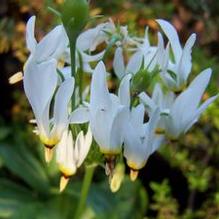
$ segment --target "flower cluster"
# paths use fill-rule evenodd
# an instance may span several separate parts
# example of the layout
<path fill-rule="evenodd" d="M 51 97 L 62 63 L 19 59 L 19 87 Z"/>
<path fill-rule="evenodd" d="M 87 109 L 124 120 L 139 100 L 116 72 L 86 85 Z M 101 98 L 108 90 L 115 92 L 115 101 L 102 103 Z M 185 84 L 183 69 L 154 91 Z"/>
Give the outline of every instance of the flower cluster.
<path fill-rule="evenodd" d="M 202 72 L 189 84 L 188 80 L 192 67 L 192 49 L 197 36 L 193 33 L 182 48 L 176 29 L 166 20 L 156 20 L 169 42 L 165 45 L 163 36 L 159 31 L 157 35 L 158 40 L 157 45 L 151 45 L 149 38 L 149 31 L 147 27 L 144 38 L 129 35 L 127 26 L 117 26 L 110 20 L 95 27 L 78 34 L 75 45 L 75 49 L 72 53 L 70 34 L 63 25 L 59 25 L 47 34 L 44 38 L 37 42 L 34 35 L 35 17 L 31 17 L 27 23 L 26 40 L 30 55 L 24 67 L 23 83 L 25 92 L 33 110 L 36 121 L 36 127 L 35 132 L 45 146 L 45 155 L 47 163 L 51 160 L 53 151 L 55 150 L 57 163 L 62 174 L 59 189 L 64 190 L 70 176 L 74 175 L 85 159 L 90 149 L 92 142 L 92 137 L 99 147 L 100 151 L 106 157 L 106 173 L 113 179 L 116 156 L 123 154 L 130 169 L 131 180 L 135 180 L 140 169 L 144 167 L 150 155 L 155 151 L 167 140 L 175 140 L 180 136 L 186 133 L 199 118 L 201 114 L 218 96 L 213 96 L 202 103 L 202 98 L 211 76 L 211 69 L 207 69 Z M 113 54 L 113 71 L 119 82 L 118 92 L 109 92 L 108 79 L 112 74 L 108 72 L 104 63 L 109 53 Z M 87 87 L 83 86 L 83 73 L 91 75 L 91 82 Z M 153 91 L 143 82 L 155 75 L 155 79 L 150 85 Z M 88 126 L 87 134 L 82 131 Z M 139 90 L 137 84 L 142 84 Z M 79 125 L 87 122 L 88 125 Z"/>

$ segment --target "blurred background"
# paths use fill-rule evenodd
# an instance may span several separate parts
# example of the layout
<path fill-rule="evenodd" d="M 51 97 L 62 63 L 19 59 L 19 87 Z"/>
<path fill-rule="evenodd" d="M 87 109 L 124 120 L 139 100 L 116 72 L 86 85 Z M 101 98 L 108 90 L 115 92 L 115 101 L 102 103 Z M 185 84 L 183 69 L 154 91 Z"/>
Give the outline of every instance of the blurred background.
<path fill-rule="evenodd" d="M 48 0 L 0 0 L 0 151 L 0 218 L 25 219 L 68 219 L 72 218 L 80 194 L 81 182 L 83 175 L 83 168 L 79 170 L 77 175 L 73 177 L 64 194 L 59 194 L 58 188 L 60 176 L 54 161 L 50 166 L 46 165 L 43 156 L 43 147 L 32 132 L 33 126 L 27 122 L 34 117 L 23 91 L 22 82 L 15 85 L 9 85 L 8 78 L 15 72 L 22 71 L 22 67 L 28 55 L 25 43 L 25 24 L 31 15 L 37 15 L 36 34 L 38 40 L 55 25 L 60 21 L 46 8 L 50 6 L 58 9 L 63 0 L 52 1 Z M 84 212 L 83 219 L 93 218 L 98 219 L 110 218 L 115 219 L 206 219 L 219 219 L 219 100 L 212 104 L 202 116 L 199 122 L 178 142 L 162 146 L 159 151 L 153 154 L 149 159 L 145 168 L 141 170 L 137 181 L 133 183 L 126 177 L 119 191 L 115 194 L 111 194 L 104 171 L 100 166 L 96 169 L 88 200 L 88 207 Z M 96 22 L 106 21 L 110 17 L 117 23 L 128 25 L 130 33 L 143 36 L 145 26 L 149 26 L 152 33 L 151 38 L 152 42 L 156 42 L 156 34 L 158 27 L 153 19 L 159 18 L 166 19 L 172 22 L 177 29 L 184 44 L 191 32 L 197 33 L 197 40 L 193 53 L 193 69 L 192 78 L 202 70 L 210 66 L 213 70 L 213 77 L 204 98 L 218 93 L 219 72 L 219 0 L 155 0 L 91 0 L 91 15 L 103 14 L 105 16 Z"/>

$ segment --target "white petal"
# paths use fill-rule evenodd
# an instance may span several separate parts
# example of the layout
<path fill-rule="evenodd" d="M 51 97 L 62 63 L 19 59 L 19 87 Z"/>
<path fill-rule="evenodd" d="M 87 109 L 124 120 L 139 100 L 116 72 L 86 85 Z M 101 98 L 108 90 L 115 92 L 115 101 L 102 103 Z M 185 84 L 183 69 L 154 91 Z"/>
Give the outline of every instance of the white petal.
<path fill-rule="evenodd" d="M 210 80 L 212 71 L 210 68 L 203 70 L 194 80 L 193 80 L 188 88 L 189 89 L 193 90 L 191 91 L 192 97 L 189 98 L 193 100 L 191 100 L 193 104 L 192 103 L 193 108 L 196 108 L 200 102 L 203 94 Z"/>
<path fill-rule="evenodd" d="M 90 104 L 91 112 L 95 112 L 98 109 L 106 109 L 110 107 L 111 101 L 107 85 L 106 76 L 106 71 L 104 63 L 101 60 L 96 67 L 92 76 L 91 87 Z"/>
<path fill-rule="evenodd" d="M 192 66 L 192 59 L 191 55 L 192 51 L 192 48 L 195 42 L 196 38 L 196 34 L 192 34 L 187 41 L 183 50 L 182 55 L 182 56 L 179 63 L 178 72 L 180 73 L 179 76 L 181 78 L 182 82 L 186 82 L 187 79 L 189 74 L 190 74 Z"/>
<path fill-rule="evenodd" d="M 152 96 L 153 101 L 155 102 L 157 106 L 160 106 L 158 107 L 162 108 L 163 97 L 163 93 L 161 89 L 160 84 L 156 84 L 153 91 Z"/>
<path fill-rule="evenodd" d="M 75 147 L 80 147 L 79 150 L 79 158 L 77 163 L 77 167 L 81 166 L 81 165 L 84 161 L 90 149 L 90 148 L 92 141 L 92 135 L 90 127 L 88 127 L 88 130 L 85 136 L 82 137 L 84 138 L 83 145 L 80 145 L 76 143 Z"/>
<path fill-rule="evenodd" d="M 82 57 L 82 61 L 85 62 L 94 62 L 98 61 L 102 59 L 105 53 L 105 50 L 99 53 L 94 55 L 89 55 L 84 52 L 80 51 L 82 52 L 79 51 Z"/>
<path fill-rule="evenodd" d="M 177 97 L 170 111 L 169 123 L 168 128 L 169 126 L 169 130 L 175 137 L 179 137 L 176 135 L 178 135 L 183 132 L 189 121 L 193 121 L 194 116 L 197 108 L 201 100 L 201 98 L 209 82 L 211 75 L 211 69 L 206 69 L 195 78 L 187 89 Z"/>
<path fill-rule="evenodd" d="M 214 96 L 205 101 L 198 109 L 194 115 L 193 120 L 189 122 L 185 128 L 184 133 L 186 133 L 191 127 L 199 118 L 202 112 L 214 101 L 218 98 L 218 95 Z"/>
<path fill-rule="evenodd" d="M 165 142 L 165 138 L 164 135 L 155 135 L 153 139 L 152 149 L 151 154 L 155 152 L 157 150 L 158 150 L 159 147 Z"/>
<path fill-rule="evenodd" d="M 66 34 L 62 25 L 60 25 L 56 27 L 51 31 L 38 43 L 35 54 L 34 56 L 35 56 L 38 62 L 41 62 L 46 60 L 49 58 L 59 58 L 60 55 L 66 50 L 68 43 L 68 39 Z"/>
<path fill-rule="evenodd" d="M 104 150 L 108 150 L 110 148 L 109 135 L 111 127 L 112 121 L 112 115 L 110 111 L 110 115 L 107 111 L 102 111 L 101 109 L 100 111 L 96 111 L 96 113 L 95 114 L 91 114 L 90 121 L 91 130 L 94 138 L 97 143 L 102 151 Z"/>
<path fill-rule="evenodd" d="M 79 107 L 73 111 L 70 117 L 70 123 L 73 124 L 80 124 L 88 122 L 90 117 L 89 114 L 89 109 L 87 107 L 81 106 Z"/>
<path fill-rule="evenodd" d="M 158 32 L 158 40 L 157 53 L 155 58 L 158 65 L 159 63 L 161 66 L 162 61 L 164 58 L 165 49 L 164 45 L 164 41 L 162 36 L 160 32 Z"/>
<path fill-rule="evenodd" d="M 51 60 L 41 64 L 37 64 L 31 60 L 27 65 L 24 72 L 24 88 L 25 92 L 34 112 L 36 118 L 38 122 L 42 119 L 43 114 L 47 114 L 50 112 L 45 112 L 45 109 L 49 110 L 49 108 L 50 102 L 54 94 L 57 84 L 58 78 L 56 72 L 56 62 L 55 60 Z"/>
<path fill-rule="evenodd" d="M 128 108 L 122 107 L 120 107 L 119 109 L 118 107 L 118 111 L 114 119 L 111 127 L 110 136 L 110 149 L 114 151 L 114 150 L 118 150 L 119 151 L 124 140 L 124 134 L 125 122 L 128 118 L 128 113 L 129 115 Z"/>
<path fill-rule="evenodd" d="M 125 132 L 124 145 L 124 156 L 126 159 L 127 163 L 131 168 L 135 169 L 139 169 L 143 167 L 145 165 L 147 158 L 145 155 L 145 149 L 143 149 L 147 146 L 142 144 L 138 135 L 137 132 L 132 125 L 128 123 L 126 126 Z"/>
<path fill-rule="evenodd" d="M 157 126 L 158 122 L 160 118 L 160 110 L 157 108 L 153 113 L 150 118 L 148 124 L 148 135 L 147 139 L 148 151 L 149 156 L 153 151 L 153 146 L 154 138 L 156 137 L 155 134 L 155 130 Z"/>
<path fill-rule="evenodd" d="M 126 72 L 132 74 L 136 74 L 140 69 L 142 65 L 143 59 L 143 55 L 141 51 L 137 51 L 137 52 L 133 54 L 128 63 L 127 67 Z"/>
<path fill-rule="evenodd" d="M 63 167 L 65 171 L 68 171 L 65 174 L 73 175 L 76 171 L 76 166 L 74 158 L 74 154 L 73 147 L 74 146 L 73 137 L 71 131 L 67 131 L 69 130 L 67 128 L 63 133 L 62 137 L 59 143 L 57 144 L 56 149 L 56 160 L 58 164 L 59 164 L 62 169 Z"/>
<path fill-rule="evenodd" d="M 116 75 L 120 80 L 124 75 L 125 73 L 125 66 L 124 62 L 123 51 L 121 47 L 118 47 L 115 52 L 113 63 L 113 68 Z"/>
<path fill-rule="evenodd" d="M 120 101 L 121 104 L 129 107 L 130 105 L 130 85 L 131 75 L 129 74 L 123 78 L 120 84 L 119 90 L 118 94 Z"/>
<path fill-rule="evenodd" d="M 159 19 L 157 20 L 156 20 L 161 27 L 164 32 L 168 38 L 170 42 L 171 46 L 173 50 L 175 61 L 178 62 L 180 60 L 182 52 L 182 50 L 179 39 L 178 35 L 174 26 L 168 22 L 164 20 L 160 19 Z"/>
<path fill-rule="evenodd" d="M 155 49 L 152 50 L 151 48 L 151 51 L 147 54 L 144 56 L 144 69 L 146 69 L 149 71 L 147 72 L 152 72 L 156 66 L 157 62 L 156 57 L 157 50 Z"/>
<path fill-rule="evenodd" d="M 148 96 L 145 92 L 143 92 L 139 94 L 140 101 L 143 105 L 144 104 L 145 107 L 147 112 L 150 113 L 156 108 L 156 105 L 152 98 Z"/>
<path fill-rule="evenodd" d="M 37 17 L 33 16 L 28 20 L 26 27 L 26 41 L 27 47 L 32 54 L 35 50 L 37 44 L 34 34 L 35 26 L 35 22 L 36 18 Z"/>
<path fill-rule="evenodd" d="M 68 105 L 74 89 L 74 78 L 71 78 L 67 79 L 62 83 L 57 92 L 55 97 L 54 110 L 54 116 L 53 114 L 54 122 L 54 126 L 52 132 L 52 134 L 59 136 L 61 136 L 63 131 L 66 127 L 68 124 Z"/>
<path fill-rule="evenodd" d="M 80 34 L 77 40 L 77 49 L 81 50 L 79 51 L 84 51 L 88 50 L 93 51 L 96 49 L 97 45 L 101 44 L 106 39 L 102 36 L 104 32 L 103 33 L 103 29 L 106 24 L 101 24 L 96 27 L 91 29 L 89 29 L 84 32 Z"/>
<path fill-rule="evenodd" d="M 144 121 L 145 109 L 143 104 L 140 104 L 136 106 L 137 107 L 132 108 L 131 115 L 131 121 L 132 125 L 137 129 L 135 130 L 140 130 L 142 125 Z"/>

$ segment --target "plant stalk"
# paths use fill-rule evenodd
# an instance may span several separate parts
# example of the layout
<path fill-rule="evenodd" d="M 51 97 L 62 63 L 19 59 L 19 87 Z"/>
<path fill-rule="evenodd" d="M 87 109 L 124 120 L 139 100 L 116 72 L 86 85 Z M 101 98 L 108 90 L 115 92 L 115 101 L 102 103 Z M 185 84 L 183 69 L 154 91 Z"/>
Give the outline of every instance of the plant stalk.
<path fill-rule="evenodd" d="M 74 37 L 71 41 L 71 39 L 69 40 L 70 50 L 71 66 L 71 73 L 72 77 L 74 77 L 76 79 L 76 71 L 75 72 L 76 66 L 76 62 L 75 58 L 76 59 L 75 55 L 76 51 L 75 52 L 76 48 L 76 39 L 78 38 Z M 74 110 L 75 106 L 75 91 L 72 97 L 71 104 L 72 110 Z M 76 81 L 75 79 L 75 81 L 76 84 Z M 75 85 L 77 84 L 74 85 L 77 86 Z"/>
<path fill-rule="evenodd" d="M 82 186 L 80 198 L 78 206 L 76 212 L 74 216 L 74 219 L 80 219 L 84 210 L 86 206 L 86 203 L 89 190 L 92 180 L 94 172 L 96 166 L 94 165 L 90 165 L 85 168 L 85 173 Z"/>

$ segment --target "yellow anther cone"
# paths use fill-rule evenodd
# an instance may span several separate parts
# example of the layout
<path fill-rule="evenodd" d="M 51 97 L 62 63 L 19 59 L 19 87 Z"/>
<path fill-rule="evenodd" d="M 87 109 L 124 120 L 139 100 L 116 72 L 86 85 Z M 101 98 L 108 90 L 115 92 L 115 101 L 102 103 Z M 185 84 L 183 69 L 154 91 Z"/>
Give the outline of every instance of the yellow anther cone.
<path fill-rule="evenodd" d="M 52 160 L 53 156 L 53 148 L 51 148 L 45 147 L 45 161 L 48 163 Z"/>
<path fill-rule="evenodd" d="M 130 177 L 131 181 L 135 181 L 137 179 L 139 171 L 137 170 L 130 169 Z"/>
<path fill-rule="evenodd" d="M 61 176 L 60 181 L 60 192 L 64 191 L 64 190 L 66 187 L 69 181 L 69 177 Z"/>

